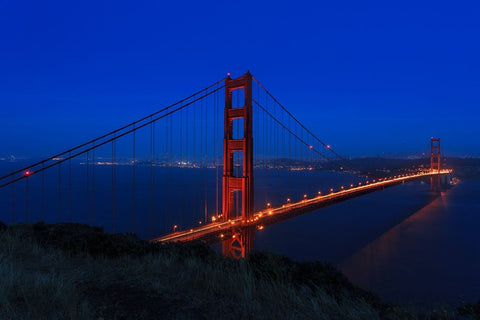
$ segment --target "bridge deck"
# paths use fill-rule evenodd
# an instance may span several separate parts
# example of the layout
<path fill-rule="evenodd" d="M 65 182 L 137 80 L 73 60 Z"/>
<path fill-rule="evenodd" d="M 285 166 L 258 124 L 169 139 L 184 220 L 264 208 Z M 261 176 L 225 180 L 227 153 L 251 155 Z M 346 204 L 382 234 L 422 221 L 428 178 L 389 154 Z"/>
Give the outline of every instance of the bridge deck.
<path fill-rule="evenodd" d="M 252 219 L 243 222 L 241 217 L 227 221 L 214 222 L 198 227 L 186 230 L 176 232 L 149 240 L 152 242 L 158 242 L 179 241 L 183 242 L 197 240 L 212 242 L 219 241 L 233 233 L 233 229 L 247 227 L 261 227 L 281 221 L 333 204 L 340 202 L 395 185 L 421 178 L 443 175 L 451 173 L 451 170 L 441 170 L 433 172 L 425 172 L 408 175 L 395 176 L 389 179 L 384 179 L 366 184 L 353 187 L 328 194 L 305 199 L 292 203 L 287 203 L 275 208 L 269 208 L 255 212 Z"/>

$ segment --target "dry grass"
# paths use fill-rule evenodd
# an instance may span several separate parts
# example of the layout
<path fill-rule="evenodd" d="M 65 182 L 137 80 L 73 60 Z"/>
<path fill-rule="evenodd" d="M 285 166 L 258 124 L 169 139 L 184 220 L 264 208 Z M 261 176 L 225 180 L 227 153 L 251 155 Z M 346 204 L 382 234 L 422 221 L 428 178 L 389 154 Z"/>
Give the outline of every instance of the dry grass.
<path fill-rule="evenodd" d="M 100 230 L 78 225 L 63 225 L 51 226 L 38 224 L 11 227 L 0 234 L 0 319 L 221 319 L 418 319 L 418 315 L 395 306 L 385 305 L 376 297 L 351 285 L 346 278 L 333 268 L 319 263 L 309 264 L 299 264 L 274 254 L 257 253 L 244 260 L 238 261 L 224 258 L 200 244 L 186 245 L 150 245 L 130 235 L 105 235 Z M 423 319 L 435 319 L 436 315 L 431 314 L 420 317 Z M 453 319 L 453 315 L 449 313 L 438 318 Z"/>

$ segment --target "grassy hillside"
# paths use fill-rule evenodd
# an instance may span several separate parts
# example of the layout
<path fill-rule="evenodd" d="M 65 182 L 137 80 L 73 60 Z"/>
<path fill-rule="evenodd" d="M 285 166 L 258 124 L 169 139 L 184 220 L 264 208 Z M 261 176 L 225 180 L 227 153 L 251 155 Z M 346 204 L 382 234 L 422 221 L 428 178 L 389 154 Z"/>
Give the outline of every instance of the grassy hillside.
<path fill-rule="evenodd" d="M 423 315 L 397 306 L 385 304 L 372 294 L 353 286 L 341 273 L 331 266 L 320 263 L 296 263 L 284 257 L 270 253 L 256 252 L 243 261 L 227 259 L 198 243 L 183 245 L 178 244 L 152 245 L 129 234 L 104 234 L 101 229 L 78 224 L 64 224 L 48 225 L 40 223 L 7 227 L 0 225 L 0 319 L 224 319 L 455 319 L 455 314 L 440 309 Z M 474 315 L 476 305 L 466 305 L 462 313 Z"/>

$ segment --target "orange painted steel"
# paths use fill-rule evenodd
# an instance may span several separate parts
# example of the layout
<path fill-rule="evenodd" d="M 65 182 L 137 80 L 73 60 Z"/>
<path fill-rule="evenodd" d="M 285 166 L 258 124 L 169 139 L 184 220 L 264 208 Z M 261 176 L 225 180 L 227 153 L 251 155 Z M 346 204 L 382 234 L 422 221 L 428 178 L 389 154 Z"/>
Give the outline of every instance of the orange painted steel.
<path fill-rule="evenodd" d="M 242 221 L 246 221 L 252 218 L 253 214 L 253 139 L 252 116 L 252 75 L 248 72 L 237 79 L 231 79 L 229 75 L 225 80 L 225 98 L 224 121 L 223 165 L 222 190 L 222 221 L 227 221 L 238 218 L 239 212 L 235 211 L 235 203 L 234 198 L 235 192 L 241 192 L 241 211 L 240 216 Z M 222 241 L 222 250 L 224 255 L 234 257 L 244 257 L 246 252 L 250 251 L 253 243 L 254 231 L 243 231 L 236 234 L 235 238 Z M 235 176 L 234 167 L 234 152 L 242 151 L 242 176 Z M 243 136 L 234 140 L 233 127 L 233 121 L 236 119 L 243 119 Z M 244 99 L 244 105 L 233 107 L 232 94 L 234 90 L 238 90 L 243 91 Z"/>
<path fill-rule="evenodd" d="M 430 169 L 433 171 L 440 171 L 441 167 L 441 162 L 440 143 L 440 138 L 436 138 L 436 139 L 432 137 L 431 140 L 431 165 Z"/>

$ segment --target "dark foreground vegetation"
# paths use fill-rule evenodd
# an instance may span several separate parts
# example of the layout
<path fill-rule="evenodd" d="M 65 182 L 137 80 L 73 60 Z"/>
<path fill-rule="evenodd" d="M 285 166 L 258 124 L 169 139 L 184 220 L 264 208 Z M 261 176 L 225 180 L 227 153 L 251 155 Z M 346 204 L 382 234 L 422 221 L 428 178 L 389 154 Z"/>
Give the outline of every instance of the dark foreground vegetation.
<path fill-rule="evenodd" d="M 457 319 L 480 318 L 480 304 L 463 306 L 454 311 L 443 308 L 422 312 L 384 303 L 376 296 L 364 290 L 354 287 L 341 273 L 331 266 L 317 262 L 309 263 L 297 263 L 276 254 L 260 252 L 254 253 L 244 260 L 234 260 L 225 258 L 200 243 L 186 244 L 150 244 L 130 234 L 106 234 L 100 229 L 78 224 L 62 224 L 48 225 L 39 223 L 10 226 L 0 225 L 0 319 L 232 319 Z"/>

